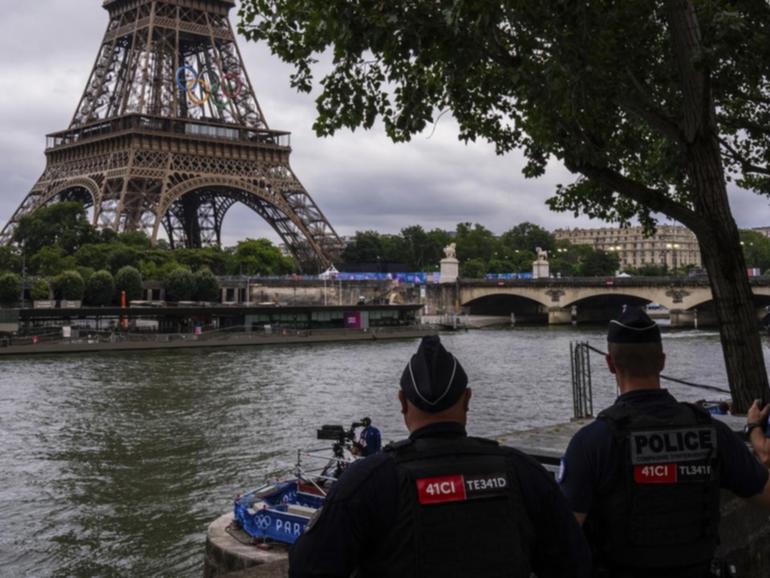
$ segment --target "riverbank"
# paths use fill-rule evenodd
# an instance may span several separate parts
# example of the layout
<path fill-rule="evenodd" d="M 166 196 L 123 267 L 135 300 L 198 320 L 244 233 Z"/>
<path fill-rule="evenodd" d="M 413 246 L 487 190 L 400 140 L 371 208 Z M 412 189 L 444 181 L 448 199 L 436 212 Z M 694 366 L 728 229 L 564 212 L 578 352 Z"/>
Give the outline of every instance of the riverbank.
<path fill-rule="evenodd" d="M 105 341 L 82 339 L 0 347 L 0 357 L 39 355 L 72 354 L 107 352 L 132 352 L 137 351 L 248 347 L 274 345 L 361 342 L 370 342 L 380 340 L 412 339 L 437 333 L 437 329 L 426 326 L 415 326 L 403 328 L 374 328 L 367 330 L 346 330 L 286 331 L 267 334 L 261 333 L 220 334 L 212 337 L 190 335 L 186 336 L 175 336 L 154 335 L 143 340 L 121 341 Z"/>
<path fill-rule="evenodd" d="M 288 575 L 288 547 L 276 543 L 266 550 L 259 549 L 248 536 L 231 527 L 232 515 L 227 513 L 211 523 L 208 529 L 204 567 L 204 578 L 278 578 Z M 770 522 L 766 513 L 724 490 L 722 496 L 720 530 L 720 545 L 716 555 L 735 566 L 739 576 L 750 578 L 763 578 L 770 575 L 770 549 L 767 545 L 770 538 Z M 592 420 L 573 420 L 565 423 L 509 433 L 496 437 L 501 443 L 520 449 L 538 460 L 555 475 L 558 470 L 559 461 L 573 435 Z M 718 416 L 735 431 L 740 431 L 745 421 L 743 417 Z"/>

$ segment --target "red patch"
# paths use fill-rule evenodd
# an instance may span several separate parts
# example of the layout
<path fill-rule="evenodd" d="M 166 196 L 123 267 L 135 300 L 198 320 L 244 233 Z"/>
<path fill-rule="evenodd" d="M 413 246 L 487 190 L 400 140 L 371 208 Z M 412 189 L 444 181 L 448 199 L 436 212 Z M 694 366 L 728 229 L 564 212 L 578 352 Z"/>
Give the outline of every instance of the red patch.
<path fill-rule="evenodd" d="M 416 479 L 419 500 L 420 504 L 425 505 L 463 501 L 467 500 L 464 478 L 462 475 L 450 475 L 446 476 Z"/>
<path fill-rule="evenodd" d="M 638 465 L 634 466 L 634 479 L 637 484 L 673 484 L 677 483 L 677 464 L 667 463 L 669 464 L 660 464 Z"/>

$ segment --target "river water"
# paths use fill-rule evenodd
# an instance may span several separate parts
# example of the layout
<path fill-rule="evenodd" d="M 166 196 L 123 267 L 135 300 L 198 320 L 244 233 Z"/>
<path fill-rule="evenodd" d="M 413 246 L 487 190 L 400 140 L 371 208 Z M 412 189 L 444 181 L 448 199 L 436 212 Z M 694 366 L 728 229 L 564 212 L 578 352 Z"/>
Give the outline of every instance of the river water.
<path fill-rule="evenodd" d="M 405 432 L 395 399 L 401 371 L 418 341 L 268 347 L 227 350 L 129 353 L 0 360 L 0 576 L 90 577 L 95 576 L 200 576 L 206 525 L 229 508 L 232 497 L 289 464 L 297 447 L 315 444 L 315 428 L 325 423 L 346 425 L 368 414 L 381 429 L 384 441 L 402 438 Z M 444 335 L 443 340 L 464 365 L 474 391 L 469 428 L 476 435 L 493 435 L 567 420 L 571 415 L 569 341 L 581 339 L 605 348 L 602 329 L 518 328 Z M 726 379 L 717 332 L 687 331 L 664 334 L 669 375 L 692 381 L 724 386 Z M 614 399 L 615 387 L 598 356 L 593 357 L 595 407 L 599 410 Z M 670 389 L 682 399 L 702 399 L 701 392 L 675 386 Z"/>

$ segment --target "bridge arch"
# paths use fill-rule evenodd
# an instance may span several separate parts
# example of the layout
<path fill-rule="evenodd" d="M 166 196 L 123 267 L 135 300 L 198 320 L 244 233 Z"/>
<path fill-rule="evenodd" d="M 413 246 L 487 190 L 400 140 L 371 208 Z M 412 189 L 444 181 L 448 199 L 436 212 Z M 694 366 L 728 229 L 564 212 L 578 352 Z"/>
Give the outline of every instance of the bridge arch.
<path fill-rule="evenodd" d="M 507 292 L 491 292 L 468 300 L 462 304 L 463 311 L 470 315 L 479 316 L 502 317 L 514 318 L 517 323 L 548 323 L 548 306 L 541 301 L 528 296 Z"/>
<path fill-rule="evenodd" d="M 618 317 L 626 306 L 645 306 L 653 302 L 649 294 L 645 295 L 634 291 L 624 291 L 607 292 L 584 296 L 567 303 L 566 307 L 573 311 L 572 315 L 578 323 L 606 323 Z"/>

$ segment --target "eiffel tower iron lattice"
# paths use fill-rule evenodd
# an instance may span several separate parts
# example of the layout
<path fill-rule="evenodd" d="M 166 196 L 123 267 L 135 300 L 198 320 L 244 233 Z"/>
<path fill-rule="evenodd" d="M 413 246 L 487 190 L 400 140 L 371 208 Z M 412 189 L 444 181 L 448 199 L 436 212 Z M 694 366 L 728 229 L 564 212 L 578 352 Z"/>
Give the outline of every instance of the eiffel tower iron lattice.
<path fill-rule="evenodd" d="M 199 247 L 220 244 L 223 219 L 234 203 L 244 203 L 272 226 L 306 271 L 326 267 L 338 255 L 343 243 L 290 167 L 290 133 L 269 129 L 243 63 L 228 16 L 235 0 L 104 0 L 110 20 L 87 85 L 68 130 L 48 135 L 45 171 L 0 234 L 0 243 L 9 244 L 19 220 L 42 206 L 66 200 L 76 200 L 92 210 L 93 225 L 119 232 L 142 230 L 155 242 L 162 226 L 172 247 Z"/>

